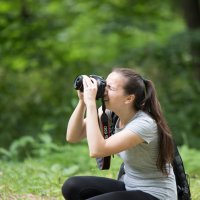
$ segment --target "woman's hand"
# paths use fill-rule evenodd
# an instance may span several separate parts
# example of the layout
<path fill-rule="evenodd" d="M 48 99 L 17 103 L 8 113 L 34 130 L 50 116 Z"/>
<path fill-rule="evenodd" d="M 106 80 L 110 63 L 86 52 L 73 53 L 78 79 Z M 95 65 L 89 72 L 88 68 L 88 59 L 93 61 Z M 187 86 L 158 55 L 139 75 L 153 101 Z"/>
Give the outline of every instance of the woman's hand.
<path fill-rule="evenodd" d="M 78 93 L 79 100 L 84 101 L 84 96 L 83 92 L 82 92 L 79 90 L 77 90 L 77 95 Z"/>
<path fill-rule="evenodd" d="M 83 78 L 83 83 L 84 91 L 83 95 L 84 97 L 84 101 L 87 107 L 88 106 L 90 106 L 88 105 L 95 103 L 96 105 L 96 101 L 97 87 L 97 82 L 94 78 L 90 78 L 90 77 L 84 75 Z"/>

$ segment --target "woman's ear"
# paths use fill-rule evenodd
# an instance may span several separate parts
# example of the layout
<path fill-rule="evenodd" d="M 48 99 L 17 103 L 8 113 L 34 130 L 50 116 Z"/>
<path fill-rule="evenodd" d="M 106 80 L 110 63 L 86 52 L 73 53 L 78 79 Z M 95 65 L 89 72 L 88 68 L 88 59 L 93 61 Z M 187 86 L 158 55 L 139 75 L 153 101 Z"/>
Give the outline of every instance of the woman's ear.
<path fill-rule="evenodd" d="M 135 99 L 135 95 L 133 94 L 132 94 L 130 96 L 129 94 L 126 98 L 125 103 L 126 104 L 132 103 Z"/>

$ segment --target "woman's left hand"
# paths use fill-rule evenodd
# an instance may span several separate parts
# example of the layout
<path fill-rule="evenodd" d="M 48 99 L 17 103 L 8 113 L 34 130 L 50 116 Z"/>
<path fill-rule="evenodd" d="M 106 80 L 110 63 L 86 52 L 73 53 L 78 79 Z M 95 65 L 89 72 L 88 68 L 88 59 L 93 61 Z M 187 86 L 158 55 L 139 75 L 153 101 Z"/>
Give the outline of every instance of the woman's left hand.
<path fill-rule="evenodd" d="M 92 78 L 89 77 L 84 75 L 83 78 L 84 95 L 84 101 L 86 105 L 87 106 L 94 103 L 96 104 L 96 100 L 97 88 L 97 83 L 96 79 Z"/>

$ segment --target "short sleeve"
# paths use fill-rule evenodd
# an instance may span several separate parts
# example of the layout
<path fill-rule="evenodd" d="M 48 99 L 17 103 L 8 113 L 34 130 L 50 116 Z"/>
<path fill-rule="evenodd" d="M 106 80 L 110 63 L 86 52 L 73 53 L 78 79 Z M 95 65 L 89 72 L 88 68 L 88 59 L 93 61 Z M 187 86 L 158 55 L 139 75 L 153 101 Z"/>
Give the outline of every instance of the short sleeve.
<path fill-rule="evenodd" d="M 139 135 L 142 139 L 148 143 L 149 143 L 157 137 L 157 125 L 155 121 L 149 116 L 146 114 L 142 114 L 131 121 L 126 125 L 125 129 L 129 129 L 130 130 L 134 133 Z"/>

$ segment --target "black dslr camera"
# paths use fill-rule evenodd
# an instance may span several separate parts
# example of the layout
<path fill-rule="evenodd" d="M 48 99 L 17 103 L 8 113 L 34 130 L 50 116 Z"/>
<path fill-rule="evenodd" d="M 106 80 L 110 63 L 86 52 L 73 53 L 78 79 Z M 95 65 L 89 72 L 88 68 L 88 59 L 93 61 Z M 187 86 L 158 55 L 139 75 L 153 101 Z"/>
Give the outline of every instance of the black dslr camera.
<path fill-rule="evenodd" d="M 98 98 L 102 98 L 104 97 L 104 93 L 106 85 L 106 81 L 103 78 L 103 77 L 95 75 L 90 75 L 89 77 L 96 79 L 97 83 L 98 90 L 97 91 L 96 100 L 100 99 Z M 74 87 L 76 90 L 80 90 L 82 92 L 84 91 L 83 84 L 83 77 L 84 76 L 80 75 L 76 77 L 74 81 Z"/>

